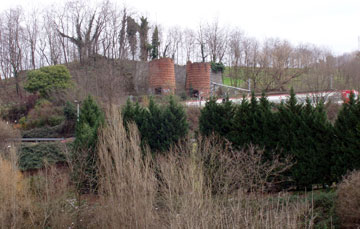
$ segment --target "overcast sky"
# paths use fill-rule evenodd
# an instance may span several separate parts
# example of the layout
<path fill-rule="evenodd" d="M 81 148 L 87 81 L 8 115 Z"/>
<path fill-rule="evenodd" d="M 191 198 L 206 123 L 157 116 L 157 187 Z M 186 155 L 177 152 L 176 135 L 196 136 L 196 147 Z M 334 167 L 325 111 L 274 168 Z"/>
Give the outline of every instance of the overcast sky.
<path fill-rule="evenodd" d="M 201 22 L 206 23 L 218 18 L 221 24 L 240 28 L 249 36 L 256 37 L 261 41 L 268 37 L 275 37 L 288 40 L 294 44 L 303 43 L 309 43 L 332 50 L 335 55 L 358 50 L 358 38 L 360 35 L 360 0 L 216 0 L 138 0 L 113 0 L 120 6 L 124 4 L 140 14 L 148 17 L 150 22 L 160 24 L 166 27 L 178 25 L 184 28 L 188 27 L 196 29 Z M 58 0 L 0 0 L 0 6 L 2 10 L 19 5 L 21 5 L 25 10 L 35 7 L 43 7 L 51 3 L 62 1 Z"/>

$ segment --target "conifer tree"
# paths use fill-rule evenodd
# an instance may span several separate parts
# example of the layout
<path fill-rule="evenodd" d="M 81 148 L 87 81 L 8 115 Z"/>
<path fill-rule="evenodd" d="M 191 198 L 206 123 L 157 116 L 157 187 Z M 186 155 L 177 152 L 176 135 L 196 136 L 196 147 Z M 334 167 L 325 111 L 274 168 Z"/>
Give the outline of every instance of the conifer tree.
<path fill-rule="evenodd" d="M 141 143 L 143 147 L 149 146 L 153 153 L 167 151 L 172 144 L 176 143 L 181 139 L 185 138 L 188 131 L 188 125 L 185 112 L 182 106 L 175 101 L 173 97 L 170 97 L 169 104 L 166 106 L 160 106 L 156 104 L 154 100 L 151 97 L 147 108 L 142 108 L 137 102 L 134 106 L 133 102 L 128 101 L 122 111 L 125 127 L 129 121 L 133 121 L 137 124 L 141 137 Z"/>
<path fill-rule="evenodd" d="M 199 129 L 202 135 L 208 136 L 214 133 L 227 138 L 229 137 L 229 133 L 232 131 L 233 127 L 232 123 L 234 115 L 234 110 L 235 112 L 234 106 L 230 100 L 227 97 L 224 102 L 220 104 L 216 103 L 216 98 L 212 97 L 207 102 L 205 106 L 201 111 L 199 119 Z"/>
<path fill-rule="evenodd" d="M 333 150 L 335 153 L 333 157 L 334 166 L 333 167 L 333 173 L 336 179 L 340 180 L 342 176 L 348 172 L 353 170 L 360 169 L 360 105 L 360 101 L 355 99 L 355 96 L 352 92 L 350 96 L 349 102 L 343 104 L 343 106 L 338 116 L 334 126 L 335 138 Z"/>
<path fill-rule="evenodd" d="M 98 132 L 98 128 L 104 124 L 104 115 L 100 108 L 96 103 L 94 99 L 89 95 L 83 102 L 80 112 L 79 122 L 77 123 L 76 128 L 75 151 L 73 155 L 74 169 L 74 177 L 78 186 L 77 188 L 82 192 L 87 192 L 92 190 L 96 190 L 98 181 L 97 174 L 97 148 Z"/>
<path fill-rule="evenodd" d="M 188 125 L 184 108 L 174 100 L 175 99 L 171 96 L 169 100 L 169 105 L 165 108 L 164 113 L 164 119 L 163 123 L 165 135 L 165 139 L 164 143 L 163 150 L 168 150 L 173 143 L 177 143 L 178 141 L 186 136 L 188 132 Z"/>
<path fill-rule="evenodd" d="M 246 147 L 247 145 L 251 143 L 251 138 L 250 134 L 251 124 L 250 110 L 254 108 L 254 99 L 252 102 L 253 104 L 251 105 L 244 95 L 242 101 L 239 106 L 236 106 L 233 119 L 233 127 L 230 135 L 230 139 L 232 143 L 236 146 L 240 148 Z"/>

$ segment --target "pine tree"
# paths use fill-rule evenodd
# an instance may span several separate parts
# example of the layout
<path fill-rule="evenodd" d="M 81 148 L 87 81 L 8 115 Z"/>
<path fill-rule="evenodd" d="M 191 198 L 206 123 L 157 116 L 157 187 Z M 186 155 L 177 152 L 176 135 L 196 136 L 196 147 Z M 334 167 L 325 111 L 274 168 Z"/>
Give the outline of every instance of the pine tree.
<path fill-rule="evenodd" d="M 98 131 L 99 127 L 104 124 L 104 114 L 91 96 L 88 96 L 83 102 L 80 112 L 79 122 L 77 123 L 76 128 L 75 151 L 73 155 L 74 169 L 74 177 L 78 186 L 77 188 L 82 192 L 87 192 L 92 190 L 96 190 L 98 178 L 97 177 L 97 149 Z"/>
<path fill-rule="evenodd" d="M 143 148 L 149 146 L 153 153 L 169 151 L 170 146 L 176 143 L 181 139 L 185 138 L 188 131 L 188 125 L 185 112 L 182 106 L 175 101 L 173 97 L 170 97 L 169 104 L 166 106 L 159 107 L 151 97 L 147 108 L 143 108 L 137 102 L 134 106 L 133 102 L 128 101 L 122 111 L 125 127 L 129 121 L 133 121 L 137 124 L 141 137 L 141 143 Z"/>
<path fill-rule="evenodd" d="M 232 143 L 236 146 L 240 148 L 246 147 L 251 142 L 250 131 L 251 127 L 250 120 L 250 113 L 251 105 L 248 100 L 244 96 L 240 105 L 236 107 L 234 114 L 233 120 L 232 124 L 233 124 L 229 138 Z"/>
<path fill-rule="evenodd" d="M 359 100 L 355 100 L 355 96 L 352 92 L 350 96 L 349 102 L 343 104 L 343 106 L 338 116 L 334 126 L 335 136 L 335 140 L 333 146 L 333 150 L 335 153 L 333 157 L 334 166 L 333 167 L 333 173 L 336 179 L 340 180 L 342 176 L 348 172 L 353 170 L 360 169 L 360 108 L 360 104 Z"/>
<path fill-rule="evenodd" d="M 199 119 L 199 129 L 201 134 L 208 136 L 214 133 L 227 138 L 232 131 L 233 126 L 232 123 L 234 115 L 234 110 L 235 112 L 234 106 L 230 100 L 227 97 L 224 102 L 220 104 L 216 103 L 216 98 L 212 97 L 207 102 L 205 106 L 201 111 Z"/>
<path fill-rule="evenodd" d="M 185 138 L 188 132 L 188 128 L 189 126 L 187 122 L 186 115 L 184 108 L 174 100 L 175 99 L 171 95 L 168 106 L 165 108 L 164 112 L 164 116 L 163 127 L 165 134 L 165 140 L 163 144 L 163 150 L 168 150 L 172 144 L 176 143 L 181 139 Z"/>

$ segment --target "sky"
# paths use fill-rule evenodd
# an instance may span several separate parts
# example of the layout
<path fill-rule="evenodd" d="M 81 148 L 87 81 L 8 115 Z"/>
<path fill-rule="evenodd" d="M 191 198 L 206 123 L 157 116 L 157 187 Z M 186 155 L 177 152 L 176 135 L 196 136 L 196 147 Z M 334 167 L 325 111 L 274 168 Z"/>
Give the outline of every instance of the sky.
<path fill-rule="evenodd" d="M 243 30 L 247 36 L 254 37 L 261 41 L 267 38 L 276 38 L 285 39 L 296 45 L 302 43 L 306 44 L 308 43 L 331 50 L 335 55 L 358 50 L 359 44 L 358 39 L 360 35 L 360 0 L 216 0 L 180 0 L 176 1 L 172 0 L 112 0 L 120 6 L 124 5 L 141 15 L 148 16 L 150 23 L 159 24 L 167 28 L 173 26 L 179 26 L 183 28 L 191 28 L 195 29 L 199 27 L 200 23 L 210 23 L 217 18 L 222 26 L 237 27 Z M 61 3 L 61 0 L 0 0 L 0 10 L 4 10 L 18 5 L 22 6 L 25 10 L 36 7 L 40 8 L 52 3 Z"/>

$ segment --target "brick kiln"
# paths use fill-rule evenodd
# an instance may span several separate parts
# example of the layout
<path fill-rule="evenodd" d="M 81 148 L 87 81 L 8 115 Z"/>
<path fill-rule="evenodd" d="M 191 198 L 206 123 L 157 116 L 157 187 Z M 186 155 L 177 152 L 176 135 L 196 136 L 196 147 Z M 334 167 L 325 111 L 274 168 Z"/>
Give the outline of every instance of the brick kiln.
<path fill-rule="evenodd" d="M 190 94 L 190 96 L 195 97 L 208 97 L 210 94 L 210 76 L 211 68 L 209 63 L 202 63 L 204 62 L 196 63 L 192 63 L 188 60 L 186 67 L 186 89 Z"/>
<path fill-rule="evenodd" d="M 151 94 L 173 94 L 175 93 L 176 85 L 175 76 L 174 63 L 172 59 L 170 58 L 163 58 L 159 59 L 156 59 L 149 62 L 149 89 Z"/>

